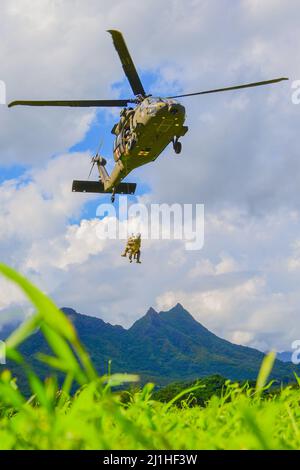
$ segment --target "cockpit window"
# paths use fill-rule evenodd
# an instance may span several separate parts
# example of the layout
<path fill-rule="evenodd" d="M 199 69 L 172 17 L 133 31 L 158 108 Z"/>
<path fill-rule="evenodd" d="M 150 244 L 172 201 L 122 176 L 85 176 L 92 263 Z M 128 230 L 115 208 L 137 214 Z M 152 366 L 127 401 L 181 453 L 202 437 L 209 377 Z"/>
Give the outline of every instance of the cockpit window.
<path fill-rule="evenodd" d="M 157 97 L 149 97 L 148 99 L 150 104 L 159 103 L 157 102 L 162 102 L 163 100 L 161 98 Z"/>
<path fill-rule="evenodd" d="M 165 101 L 169 104 L 178 104 L 178 101 L 174 99 L 169 99 Z"/>

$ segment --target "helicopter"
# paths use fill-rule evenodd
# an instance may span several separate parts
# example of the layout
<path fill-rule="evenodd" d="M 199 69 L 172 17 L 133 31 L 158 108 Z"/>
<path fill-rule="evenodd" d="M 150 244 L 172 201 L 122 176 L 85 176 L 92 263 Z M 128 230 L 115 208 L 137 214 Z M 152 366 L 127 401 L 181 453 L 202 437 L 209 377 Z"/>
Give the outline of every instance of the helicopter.
<path fill-rule="evenodd" d="M 92 158 L 92 168 L 97 165 L 99 176 L 99 181 L 88 181 L 74 180 L 72 186 L 73 192 L 112 193 L 111 200 L 115 201 L 115 194 L 135 194 L 136 184 L 122 181 L 134 169 L 154 161 L 171 142 L 176 155 L 181 154 L 182 145 L 179 139 L 187 133 L 188 127 L 184 125 L 185 119 L 185 107 L 176 99 L 194 96 L 235 90 L 277 83 L 289 79 L 285 77 L 275 79 L 191 93 L 165 97 L 155 97 L 145 91 L 124 39 L 122 33 L 116 30 L 107 30 L 111 34 L 114 46 L 118 54 L 125 74 L 135 97 L 124 99 L 53 101 L 14 101 L 9 104 L 9 108 L 16 106 L 59 106 L 82 107 L 121 107 L 120 118 L 119 122 L 114 125 L 111 131 L 115 136 L 113 147 L 113 154 L 115 165 L 110 176 L 106 169 L 106 159 L 97 152 Z"/>

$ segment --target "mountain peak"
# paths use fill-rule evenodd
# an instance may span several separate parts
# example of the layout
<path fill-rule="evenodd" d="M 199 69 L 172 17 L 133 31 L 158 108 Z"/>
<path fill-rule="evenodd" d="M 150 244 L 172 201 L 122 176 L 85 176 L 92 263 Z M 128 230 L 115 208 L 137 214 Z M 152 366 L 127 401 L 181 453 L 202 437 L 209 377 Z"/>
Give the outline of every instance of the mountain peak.
<path fill-rule="evenodd" d="M 62 306 L 61 311 L 64 313 L 69 316 L 70 315 L 79 315 L 77 311 L 75 309 L 68 307 L 63 307 Z"/>
<path fill-rule="evenodd" d="M 158 312 L 152 307 L 150 307 L 144 316 L 139 319 L 133 324 L 129 330 L 129 331 L 133 331 L 135 332 L 139 331 L 141 334 L 141 331 L 150 328 L 155 328 L 160 324 L 160 320 Z"/>
<path fill-rule="evenodd" d="M 146 311 L 145 317 L 155 317 L 159 314 L 158 313 L 153 307 L 150 307 L 147 312 Z"/>
<path fill-rule="evenodd" d="M 179 318 L 182 320 L 185 319 L 191 319 L 194 321 L 196 321 L 188 311 L 179 303 L 176 304 L 176 305 L 167 311 L 164 311 L 160 312 L 160 314 L 166 316 L 166 315 Z"/>
<path fill-rule="evenodd" d="M 182 304 L 178 302 L 173 308 L 174 309 L 178 310 L 176 311 L 180 311 L 187 312 L 188 313 L 186 309 L 182 306 Z"/>
<path fill-rule="evenodd" d="M 184 308 L 181 303 L 178 302 L 175 306 L 176 307 L 184 309 Z"/>

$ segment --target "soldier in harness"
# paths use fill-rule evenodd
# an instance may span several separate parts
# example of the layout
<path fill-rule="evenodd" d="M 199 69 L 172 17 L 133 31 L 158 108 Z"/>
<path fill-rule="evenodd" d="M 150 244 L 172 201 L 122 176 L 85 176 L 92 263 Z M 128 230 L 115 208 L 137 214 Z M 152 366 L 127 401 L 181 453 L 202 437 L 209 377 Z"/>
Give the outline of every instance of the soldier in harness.
<path fill-rule="evenodd" d="M 126 257 L 128 253 L 128 257 L 131 264 L 134 258 L 135 259 L 137 264 L 141 264 L 140 258 L 141 252 L 140 247 L 141 249 L 141 235 L 139 232 L 135 237 L 133 234 L 129 237 L 124 253 L 120 256 L 125 257 Z"/>

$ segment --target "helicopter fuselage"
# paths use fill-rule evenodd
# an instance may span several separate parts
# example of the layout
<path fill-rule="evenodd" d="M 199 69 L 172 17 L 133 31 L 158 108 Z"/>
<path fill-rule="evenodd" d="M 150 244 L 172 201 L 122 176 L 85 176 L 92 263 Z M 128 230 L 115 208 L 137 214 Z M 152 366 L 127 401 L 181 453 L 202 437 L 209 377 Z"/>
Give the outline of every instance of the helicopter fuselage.
<path fill-rule="evenodd" d="M 125 108 L 121 110 L 121 120 L 112 128 L 112 133 L 116 135 L 114 143 L 113 154 L 116 164 L 109 178 L 103 181 L 106 190 L 113 188 L 134 169 L 138 167 L 154 161 L 161 153 L 170 142 L 175 142 L 187 132 L 188 128 L 184 126 L 185 116 L 185 108 L 181 104 L 174 100 L 157 98 L 151 96 L 144 99 L 134 108 Z"/>

